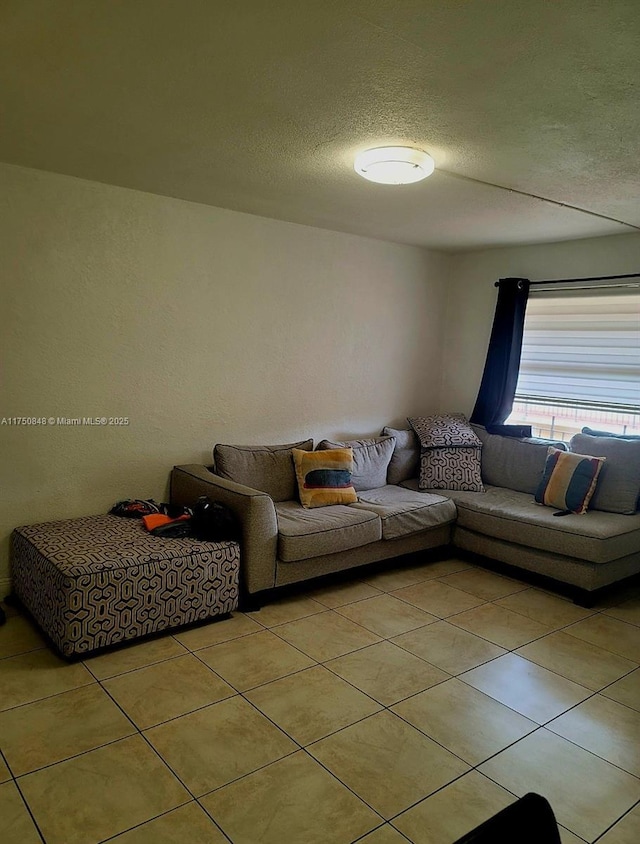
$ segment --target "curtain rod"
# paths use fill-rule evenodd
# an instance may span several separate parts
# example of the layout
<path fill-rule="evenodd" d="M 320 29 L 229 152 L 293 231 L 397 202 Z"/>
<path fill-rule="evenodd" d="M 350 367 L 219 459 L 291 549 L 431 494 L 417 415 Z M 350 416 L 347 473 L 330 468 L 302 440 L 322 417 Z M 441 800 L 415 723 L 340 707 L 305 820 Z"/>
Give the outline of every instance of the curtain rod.
<path fill-rule="evenodd" d="M 530 281 L 530 285 L 556 284 L 578 282 L 603 281 L 640 277 L 640 273 L 632 273 L 628 274 L 607 276 L 588 277 L 582 278 L 564 279 L 548 280 Z M 493 286 L 498 287 L 500 282 L 496 281 Z"/>

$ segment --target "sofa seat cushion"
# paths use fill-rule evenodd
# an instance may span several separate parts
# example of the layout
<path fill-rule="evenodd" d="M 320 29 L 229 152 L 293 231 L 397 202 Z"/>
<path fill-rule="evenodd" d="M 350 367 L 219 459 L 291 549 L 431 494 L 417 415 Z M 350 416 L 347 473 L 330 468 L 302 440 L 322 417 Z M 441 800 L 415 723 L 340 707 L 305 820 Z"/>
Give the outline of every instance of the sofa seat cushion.
<path fill-rule="evenodd" d="M 455 500 L 458 514 L 457 525 L 478 533 L 542 550 L 577 558 L 594 563 L 606 563 L 640 551 L 640 515 L 622 515 L 590 510 L 583 515 L 571 514 L 559 518 L 554 516 L 554 510 L 540 505 L 528 494 L 497 487 L 488 486 L 485 493 L 471 493 L 451 490 L 442 492 Z"/>
<path fill-rule="evenodd" d="M 375 513 L 365 510 L 353 509 L 353 505 L 338 505 L 313 509 L 307 509 L 297 502 L 289 501 L 275 504 L 278 527 L 278 558 L 284 562 L 294 562 L 328 554 L 345 551 L 382 539 L 381 519 Z"/>
<path fill-rule="evenodd" d="M 351 504 L 350 508 L 372 512 L 381 518 L 383 539 L 394 539 L 447 524 L 456 519 L 456 508 L 453 501 L 440 495 L 426 492 L 415 492 L 396 485 L 386 485 L 386 486 L 358 493 L 358 503 Z"/>

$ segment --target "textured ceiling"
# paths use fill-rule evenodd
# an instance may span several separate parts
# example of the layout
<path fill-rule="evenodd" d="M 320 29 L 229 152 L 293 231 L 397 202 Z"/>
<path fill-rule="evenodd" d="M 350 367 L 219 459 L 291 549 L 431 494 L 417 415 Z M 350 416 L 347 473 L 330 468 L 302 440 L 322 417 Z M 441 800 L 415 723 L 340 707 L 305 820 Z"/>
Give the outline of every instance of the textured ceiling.
<path fill-rule="evenodd" d="M 629 0 L 235 0 L 0 0 L 0 160 L 282 219 L 403 242 L 451 250 L 487 245 L 539 242 L 634 231 L 640 226 L 640 95 L 640 1 Z M 435 175 L 419 184 L 396 187 L 368 184 L 352 171 L 356 151 L 389 142 L 421 146 L 435 157 Z M 531 194 L 581 209 L 562 207 L 523 195 Z"/>

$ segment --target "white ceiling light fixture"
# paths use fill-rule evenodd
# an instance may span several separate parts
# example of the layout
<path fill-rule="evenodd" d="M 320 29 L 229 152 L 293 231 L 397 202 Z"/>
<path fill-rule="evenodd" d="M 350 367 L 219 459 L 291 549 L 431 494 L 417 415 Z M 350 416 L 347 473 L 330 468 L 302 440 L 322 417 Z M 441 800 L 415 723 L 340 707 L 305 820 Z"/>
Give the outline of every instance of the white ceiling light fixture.
<path fill-rule="evenodd" d="M 435 163 L 432 157 L 422 150 L 416 148 L 401 146 L 389 146 L 365 150 L 357 155 L 354 164 L 354 168 L 357 173 L 366 179 L 377 183 L 398 185 L 417 182 L 433 174 Z"/>

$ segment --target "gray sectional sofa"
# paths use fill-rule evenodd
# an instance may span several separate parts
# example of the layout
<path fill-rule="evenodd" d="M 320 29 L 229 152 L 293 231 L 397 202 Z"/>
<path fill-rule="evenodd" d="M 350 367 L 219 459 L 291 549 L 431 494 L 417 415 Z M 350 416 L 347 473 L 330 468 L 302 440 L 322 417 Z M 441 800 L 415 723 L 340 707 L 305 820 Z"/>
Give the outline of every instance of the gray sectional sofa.
<path fill-rule="evenodd" d="M 269 447 L 215 446 L 213 467 L 196 464 L 173 467 L 171 479 L 171 502 L 187 506 L 203 494 L 230 507 L 242 523 L 241 563 L 245 592 L 258 603 L 275 588 L 367 564 L 396 558 L 410 553 L 451 546 L 574 586 L 576 601 L 591 602 L 597 590 L 640 572 L 640 514 L 636 508 L 640 487 L 640 442 L 576 434 L 573 451 L 607 457 L 593 502 L 600 509 L 591 509 L 585 514 L 556 517 L 556 509 L 535 504 L 534 495 L 546 461 L 548 441 L 497 436 L 473 426 L 482 443 L 481 462 L 484 492 L 441 489 L 420 492 L 418 485 L 420 446 L 414 432 L 385 428 L 381 438 L 345 442 L 355 450 L 353 482 L 359 497 L 355 504 L 306 509 L 298 502 L 291 448 L 313 449 L 312 441 Z M 317 447 L 332 447 L 326 440 Z"/>

